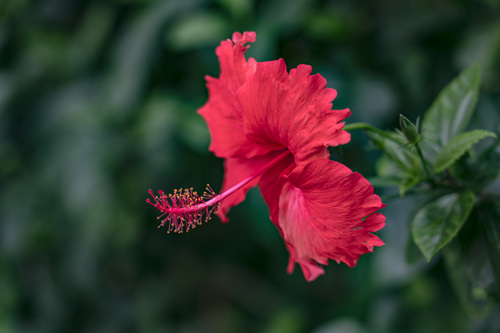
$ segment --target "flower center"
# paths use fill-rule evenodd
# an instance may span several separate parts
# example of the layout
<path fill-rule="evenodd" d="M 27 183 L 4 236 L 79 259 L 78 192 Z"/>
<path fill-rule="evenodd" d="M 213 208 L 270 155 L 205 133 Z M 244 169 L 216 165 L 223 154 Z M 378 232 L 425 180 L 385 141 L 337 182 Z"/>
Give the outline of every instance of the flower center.
<path fill-rule="evenodd" d="M 145 200 L 163 213 L 156 218 L 163 219 L 158 227 L 161 227 L 168 223 L 168 228 L 167 233 L 174 232 L 181 233 L 185 230 L 188 231 L 203 223 L 203 219 L 206 222 L 211 219 L 211 213 L 217 213 L 223 200 L 241 188 L 252 180 L 274 167 L 281 161 L 291 155 L 289 151 L 285 150 L 246 178 L 220 195 L 216 194 L 208 184 L 202 196 L 192 189 L 184 189 L 174 190 L 173 194 L 166 194 L 161 190 L 158 191 L 158 196 L 154 195 L 151 189 L 147 192 L 153 197 L 154 202 L 149 199 Z"/>

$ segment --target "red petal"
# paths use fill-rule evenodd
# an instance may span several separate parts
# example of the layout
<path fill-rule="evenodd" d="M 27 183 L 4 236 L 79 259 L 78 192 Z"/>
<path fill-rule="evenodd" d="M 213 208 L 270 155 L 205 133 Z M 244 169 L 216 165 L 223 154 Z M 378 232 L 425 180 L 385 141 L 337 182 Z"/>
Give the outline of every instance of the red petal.
<path fill-rule="evenodd" d="M 248 177 L 283 152 L 284 151 L 278 151 L 276 152 L 272 152 L 266 155 L 252 158 L 229 158 L 225 159 L 224 164 L 225 169 L 223 185 L 220 194 L 228 190 Z M 226 198 L 225 198 L 220 207 L 218 213 L 219 218 L 224 222 L 228 222 L 227 214 L 230 208 L 242 202 L 245 198 L 246 194 L 250 188 L 254 187 L 261 179 L 262 175 L 259 175 L 250 182 Z M 281 161 L 271 169 L 273 172 L 277 172 L 277 176 L 279 176 L 281 170 L 293 162 L 291 155 L 290 157 Z M 274 197 L 278 198 L 278 194 Z M 276 176 L 275 180 L 279 178 Z"/>
<path fill-rule="evenodd" d="M 241 46 L 244 52 L 245 51 L 251 46 L 245 46 L 246 43 L 250 43 L 255 42 L 256 38 L 256 33 L 254 32 L 245 32 L 242 34 L 238 32 L 234 32 L 232 38 L 233 42 L 237 45 Z"/>
<path fill-rule="evenodd" d="M 384 243 L 376 236 L 370 233 L 381 229 L 384 225 L 385 218 L 381 213 L 373 213 L 384 206 L 379 197 L 373 193 L 373 188 L 369 182 L 358 173 L 354 173 L 344 165 L 330 160 L 316 159 L 294 170 L 287 176 L 288 182 L 283 185 L 279 201 L 279 211 L 277 224 L 281 232 L 290 253 L 289 272 L 293 271 L 295 262 L 300 265 L 307 280 L 311 281 L 324 272 L 317 264 L 327 265 L 329 259 L 345 263 L 351 267 L 355 266 L 360 255 L 372 251 L 374 246 L 380 246 Z"/>
<path fill-rule="evenodd" d="M 298 164 L 308 160 L 313 157 L 329 157 L 326 146 L 335 146 L 349 142 L 350 136 L 348 132 L 342 130 L 343 123 L 339 123 L 350 114 L 349 110 L 332 110 L 331 102 L 336 96 L 336 91 L 326 87 L 326 80 L 319 74 L 311 76 L 312 67 L 305 65 L 300 65 L 287 74 L 285 62 L 281 59 L 276 61 L 258 63 L 255 73 L 249 77 L 237 93 L 237 99 L 240 103 L 244 124 L 245 134 L 249 140 L 259 145 L 261 149 L 260 154 L 274 150 L 286 148 L 291 151 Z"/>
<path fill-rule="evenodd" d="M 273 168 L 269 170 L 264 174 L 262 176 L 259 182 L 259 187 L 264 198 L 270 210 L 270 217 L 272 221 L 278 221 L 279 203 L 279 198 L 283 185 L 288 181 L 283 176 L 288 174 L 297 166 L 295 165 L 292 154 L 288 158 L 283 160 Z M 275 223 L 278 228 L 280 227 Z"/>
<path fill-rule="evenodd" d="M 216 48 L 216 53 L 218 57 L 220 65 L 220 75 L 219 80 L 224 81 L 230 92 L 235 93 L 238 88 L 242 85 L 249 76 L 255 72 L 256 63 L 255 59 L 251 58 L 247 61 L 244 56 L 244 52 L 249 48 L 243 45 L 248 42 L 255 42 L 255 32 L 244 32 L 243 36 L 238 33 L 233 34 L 233 38 L 234 44 L 229 40 L 221 42 L 220 46 Z"/>
<path fill-rule="evenodd" d="M 251 151 L 253 147 L 249 143 L 243 132 L 243 128 L 242 111 L 235 97 L 236 92 L 250 75 L 255 71 L 256 66 L 256 62 L 252 57 L 247 61 L 245 58 L 244 53 L 248 47 L 243 44 L 255 41 L 255 33 L 251 32 L 246 32 L 242 35 L 236 32 L 233 36 L 234 45 L 230 40 L 223 41 L 216 50 L 220 65 L 220 76 L 218 79 L 207 76 L 207 87 L 209 91 L 209 98 L 206 104 L 197 111 L 204 117 L 210 130 L 212 142 L 209 149 L 216 155 L 223 158 L 235 155 L 235 152 L 241 149 Z"/>

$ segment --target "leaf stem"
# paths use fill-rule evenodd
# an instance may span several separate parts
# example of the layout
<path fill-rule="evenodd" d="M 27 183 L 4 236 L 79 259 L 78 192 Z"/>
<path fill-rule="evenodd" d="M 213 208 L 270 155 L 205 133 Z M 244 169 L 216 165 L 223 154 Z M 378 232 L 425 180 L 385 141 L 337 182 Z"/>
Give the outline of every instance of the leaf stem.
<path fill-rule="evenodd" d="M 395 140 L 395 138 L 390 135 L 386 132 L 366 123 L 358 122 L 359 123 L 354 123 L 348 124 L 343 127 L 343 129 L 347 131 L 358 130 L 364 130 L 376 133 L 392 141 L 399 143 L 399 141 Z"/>
<path fill-rule="evenodd" d="M 414 144 L 415 147 L 418 155 L 422 164 L 424 171 L 425 172 L 428 179 L 433 184 L 432 175 L 428 167 L 427 161 L 425 159 L 418 143 L 418 142 Z"/>

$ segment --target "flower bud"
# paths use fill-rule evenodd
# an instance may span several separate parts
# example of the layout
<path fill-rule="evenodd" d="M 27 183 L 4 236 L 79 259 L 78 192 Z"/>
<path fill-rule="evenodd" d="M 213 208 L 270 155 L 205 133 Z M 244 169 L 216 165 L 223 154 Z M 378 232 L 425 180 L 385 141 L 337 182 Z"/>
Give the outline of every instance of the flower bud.
<path fill-rule="evenodd" d="M 418 131 L 418 125 L 419 121 L 417 118 L 417 125 L 413 124 L 410 120 L 401 114 L 400 115 L 400 124 L 401 130 L 404 135 L 407 139 L 410 144 L 415 144 L 419 142 L 420 141 L 420 137 Z"/>

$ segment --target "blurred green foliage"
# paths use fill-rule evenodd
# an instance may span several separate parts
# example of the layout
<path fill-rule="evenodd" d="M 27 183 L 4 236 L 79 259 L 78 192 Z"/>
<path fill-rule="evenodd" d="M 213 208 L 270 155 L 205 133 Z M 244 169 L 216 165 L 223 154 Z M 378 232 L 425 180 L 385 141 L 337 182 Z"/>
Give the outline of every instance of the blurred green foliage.
<path fill-rule="evenodd" d="M 155 211 L 144 202 L 148 189 L 192 187 L 202 190 L 208 181 L 216 190 L 221 184 L 222 163 L 208 152 L 209 134 L 196 110 L 207 98 L 204 75 L 219 75 L 214 48 L 235 31 L 256 30 L 257 40 L 247 53 L 259 61 L 284 58 L 290 68 L 304 62 L 323 75 L 339 94 L 333 108 L 351 108 L 349 122 L 362 121 L 386 129 L 396 128 L 400 112 L 413 120 L 424 112 L 444 86 L 473 61 L 482 63 L 482 89 L 471 127 L 498 132 L 500 103 L 500 2 L 493 0 L 332 1 L 308 0 L 106 0 L 3 0 L 0 4 L 0 332 L 360 332 L 500 332 L 500 310 L 495 307 L 487 318 L 469 317 L 451 288 L 442 260 L 409 266 L 404 257 L 408 220 L 418 198 L 392 200 L 385 210 L 387 225 L 379 235 L 388 244 L 363 257 L 354 269 L 331 263 L 325 276 L 310 284 L 304 280 L 299 269 L 291 276 L 286 275 L 287 253 L 257 190 L 251 191 L 246 201 L 231 211 L 229 225 L 215 220 L 185 235 L 168 235 L 156 226 Z M 334 152 L 339 160 L 367 176 L 373 175 L 378 152 L 366 152 L 366 138 L 355 132 L 351 143 Z M 485 221 L 498 224 L 499 208 Z"/>

